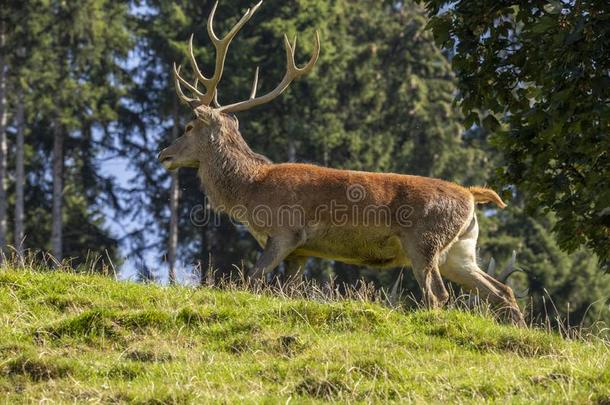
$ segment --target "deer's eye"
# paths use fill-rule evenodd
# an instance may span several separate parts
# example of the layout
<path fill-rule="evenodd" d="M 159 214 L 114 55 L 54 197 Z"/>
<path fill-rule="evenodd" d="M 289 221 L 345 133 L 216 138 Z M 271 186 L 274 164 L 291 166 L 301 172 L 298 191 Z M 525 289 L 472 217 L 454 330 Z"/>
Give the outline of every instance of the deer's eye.
<path fill-rule="evenodd" d="M 185 129 L 186 134 L 187 133 L 189 132 L 193 129 L 193 125 L 192 124 L 188 124 Z"/>

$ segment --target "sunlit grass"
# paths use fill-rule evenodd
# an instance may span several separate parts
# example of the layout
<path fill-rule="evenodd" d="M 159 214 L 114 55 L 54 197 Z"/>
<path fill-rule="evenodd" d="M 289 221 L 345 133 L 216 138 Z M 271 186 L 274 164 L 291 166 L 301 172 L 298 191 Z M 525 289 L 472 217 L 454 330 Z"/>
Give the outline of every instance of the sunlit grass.
<path fill-rule="evenodd" d="M 393 310 L 380 304 L 357 300 L 326 300 L 251 293 L 237 289 L 169 287 L 117 282 L 107 277 L 59 272 L 35 272 L 17 269 L 0 271 L 0 396 L 8 403 L 39 401 L 43 399 L 73 401 L 197 403 L 215 401 L 231 403 L 241 401 L 283 403 L 290 398 L 298 402 L 339 401 L 496 402 L 581 402 L 606 403 L 610 400 L 610 346 L 603 339 L 592 336 L 567 339 L 540 329 L 522 329 L 497 324 L 492 318 L 458 310 Z"/>

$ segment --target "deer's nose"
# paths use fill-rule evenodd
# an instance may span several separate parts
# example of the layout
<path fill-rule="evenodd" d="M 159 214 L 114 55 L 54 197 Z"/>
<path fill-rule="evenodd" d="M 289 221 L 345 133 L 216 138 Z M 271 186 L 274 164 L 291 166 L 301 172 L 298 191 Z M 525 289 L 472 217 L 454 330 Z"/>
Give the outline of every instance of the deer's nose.
<path fill-rule="evenodd" d="M 157 159 L 160 161 L 161 161 L 165 158 L 167 153 L 166 154 L 167 148 L 166 148 L 162 150 L 158 153 Z"/>

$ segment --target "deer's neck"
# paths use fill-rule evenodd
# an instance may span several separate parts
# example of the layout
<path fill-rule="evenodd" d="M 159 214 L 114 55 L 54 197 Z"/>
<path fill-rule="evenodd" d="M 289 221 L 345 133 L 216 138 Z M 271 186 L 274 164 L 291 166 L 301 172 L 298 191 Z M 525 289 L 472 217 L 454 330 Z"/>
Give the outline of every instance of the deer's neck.
<path fill-rule="evenodd" d="M 201 161 L 198 175 L 211 205 L 214 210 L 229 213 L 238 206 L 245 206 L 249 199 L 249 194 L 253 184 L 265 166 L 270 163 L 268 159 L 252 151 L 237 129 L 229 128 L 223 128 L 223 133 L 219 136 L 212 138 Z"/>

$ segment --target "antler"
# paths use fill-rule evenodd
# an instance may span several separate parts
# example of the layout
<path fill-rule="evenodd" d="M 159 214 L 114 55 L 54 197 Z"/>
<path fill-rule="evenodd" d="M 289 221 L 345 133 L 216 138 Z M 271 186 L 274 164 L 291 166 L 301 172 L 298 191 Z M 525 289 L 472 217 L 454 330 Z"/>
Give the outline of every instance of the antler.
<path fill-rule="evenodd" d="M 199 68 L 194 55 L 193 48 L 193 35 L 191 35 L 189 43 L 189 58 L 191 66 L 196 76 L 195 84 L 191 85 L 188 81 L 181 77 L 180 72 L 181 66 L 177 67 L 175 63 L 173 67 L 175 79 L 176 92 L 180 99 L 195 108 L 201 105 L 209 105 L 213 102 L 217 105 L 216 99 L 217 93 L 217 86 L 222 76 L 225 60 L 229 45 L 238 32 L 253 15 L 262 3 L 262 0 L 254 6 L 246 11 L 246 12 L 239 21 L 229 32 L 224 38 L 219 39 L 215 33 L 213 27 L 213 21 L 216 9 L 218 5 L 218 0 L 214 5 L 207 20 L 207 32 L 216 50 L 216 58 L 213 76 L 210 78 L 205 77 Z M 197 97 L 195 98 L 187 97 L 182 90 L 181 83 Z M 205 93 L 200 92 L 197 87 L 198 82 L 202 82 L 206 89 Z"/>
<path fill-rule="evenodd" d="M 259 97 L 255 97 L 257 88 L 259 67 L 256 68 L 250 99 L 218 108 L 219 111 L 226 112 L 236 112 L 245 110 L 268 102 L 272 100 L 284 92 L 293 80 L 309 73 L 313 68 L 319 56 L 320 46 L 319 34 L 316 30 L 316 34 L 313 53 L 308 63 L 302 68 L 297 67 L 295 62 L 296 40 L 296 35 L 292 45 L 290 43 L 286 35 L 284 35 L 284 43 L 286 52 L 287 64 L 286 72 L 281 82 L 271 92 Z"/>
<path fill-rule="evenodd" d="M 296 36 L 292 45 L 284 34 L 284 40 L 287 62 L 287 68 L 284 77 L 274 90 L 260 97 L 256 97 L 259 70 L 257 66 L 249 99 L 225 106 L 220 106 L 217 100 L 217 86 L 221 78 L 228 48 L 231 41 L 246 22 L 250 19 L 261 4 L 263 0 L 248 10 L 240 20 L 222 40 L 215 35 L 212 24 L 218 1 L 215 4 L 208 18 L 207 31 L 216 49 L 216 61 L 214 73 L 211 78 L 205 77 L 200 70 L 195 59 L 193 49 L 193 35 L 189 42 L 189 60 L 196 77 L 194 85 L 187 82 L 180 74 L 181 67 L 174 64 L 174 71 L 176 91 L 180 99 L 195 108 L 202 105 L 210 105 L 212 102 L 217 110 L 225 113 L 242 111 L 269 102 L 284 92 L 293 80 L 309 73 L 313 68 L 319 56 L 320 48 L 319 35 L 317 31 L 315 40 L 313 53 L 309 61 L 304 67 L 300 68 L 295 64 Z M 189 97 L 184 94 L 181 84 L 185 86 L 196 97 Z M 207 92 L 203 93 L 197 88 L 198 82 L 203 82 Z"/>

